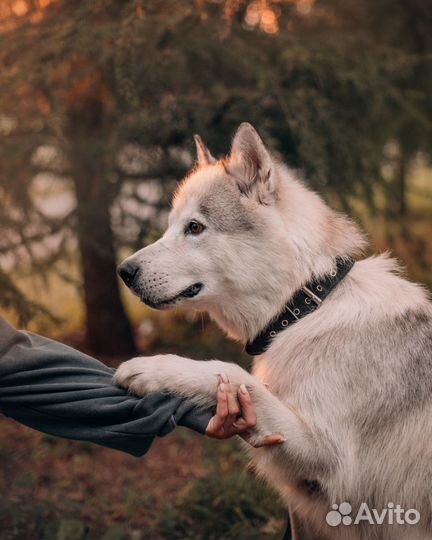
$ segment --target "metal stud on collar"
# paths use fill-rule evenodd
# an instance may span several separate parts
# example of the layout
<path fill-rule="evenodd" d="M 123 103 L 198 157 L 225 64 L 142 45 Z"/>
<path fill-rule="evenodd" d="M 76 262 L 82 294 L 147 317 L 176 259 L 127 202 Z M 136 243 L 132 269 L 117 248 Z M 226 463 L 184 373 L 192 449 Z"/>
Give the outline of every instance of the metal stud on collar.
<path fill-rule="evenodd" d="M 300 310 L 296 308 L 297 309 L 292 310 L 287 306 L 286 308 L 293 316 L 296 320 L 298 320 L 298 316 L 297 316 L 300 312 Z"/>

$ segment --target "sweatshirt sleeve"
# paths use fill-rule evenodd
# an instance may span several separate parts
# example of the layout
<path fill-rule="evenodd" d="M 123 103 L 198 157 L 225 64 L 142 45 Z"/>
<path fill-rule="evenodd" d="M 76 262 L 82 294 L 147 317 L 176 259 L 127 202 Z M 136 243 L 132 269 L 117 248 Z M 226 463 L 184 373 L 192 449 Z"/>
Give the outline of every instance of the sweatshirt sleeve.
<path fill-rule="evenodd" d="M 212 414 L 211 410 L 194 408 L 187 400 L 171 394 L 163 393 L 151 394 L 142 398 L 129 395 L 127 391 L 113 384 L 112 377 L 114 371 L 97 360 L 70 347 L 35 334 L 16 330 L 0 318 L 0 411 L 7 416 L 37 430 L 60 437 L 91 442 L 139 456 L 145 455 L 155 436 L 162 436 L 170 432 L 178 425 L 183 425 L 203 434 Z"/>

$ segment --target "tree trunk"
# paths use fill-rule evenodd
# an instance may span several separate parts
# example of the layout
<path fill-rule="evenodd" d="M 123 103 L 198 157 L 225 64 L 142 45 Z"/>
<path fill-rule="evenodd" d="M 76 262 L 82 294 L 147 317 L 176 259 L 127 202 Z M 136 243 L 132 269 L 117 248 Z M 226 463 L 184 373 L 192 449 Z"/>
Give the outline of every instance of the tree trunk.
<path fill-rule="evenodd" d="M 401 147 L 396 176 L 397 188 L 397 207 L 399 216 L 402 220 L 405 219 L 407 213 L 406 192 L 406 182 L 407 168 L 406 157 L 404 153 Z"/>
<path fill-rule="evenodd" d="M 103 154 L 100 148 L 92 150 L 91 144 L 81 141 L 74 144 L 73 155 L 71 160 L 73 180 L 76 194 L 78 223 L 77 234 L 81 258 L 86 314 L 86 335 L 88 346 L 97 353 L 111 355 L 132 355 L 136 352 L 132 329 L 121 300 L 116 270 L 116 257 L 110 215 L 111 198 L 103 164 L 100 159 Z"/>
<path fill-rule="evenodd" d="M 398 154 L 395 158 L 394 173 L 391 183 L 388 184 L 386 202 L 386 215 L 388 220 L 396 220 L 401 223 L 405 222 L 408 213 L 407 198 L 407 187 L 408 157 L 401 143 L 399 143 Z"/>

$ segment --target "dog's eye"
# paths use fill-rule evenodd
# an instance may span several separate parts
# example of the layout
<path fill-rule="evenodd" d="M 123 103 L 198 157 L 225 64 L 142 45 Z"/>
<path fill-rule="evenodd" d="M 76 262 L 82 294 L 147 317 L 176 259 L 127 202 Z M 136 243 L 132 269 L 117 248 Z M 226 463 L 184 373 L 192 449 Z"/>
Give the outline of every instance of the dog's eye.
<path fill-rule="evenodd" d="M 188 224 L 185 231 L 186 234 L 198 235 L 200 234 L 204 231 L 205 227 L 203 224 L 195 220 L 191 220 Z"/>

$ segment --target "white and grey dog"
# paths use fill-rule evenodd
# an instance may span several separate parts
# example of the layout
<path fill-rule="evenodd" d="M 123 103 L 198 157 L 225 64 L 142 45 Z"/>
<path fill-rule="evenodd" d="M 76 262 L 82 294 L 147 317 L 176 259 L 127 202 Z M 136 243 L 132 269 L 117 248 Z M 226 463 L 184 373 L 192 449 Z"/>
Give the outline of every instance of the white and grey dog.
<path fill-rule="evenodd" d="M 350 539 L 423 540 L 432 539 L 432 396 L 432 306 L 424 289 L 400 277 L 397 263 L 384 255 L 359 260 L 318 309 L 276 335 L 266 352 L 254 360 L 253 376 L 236 365 L 216 361 L 199 362 L 173 355 L 137 358 L 122 364 L 114 379 L 137 394 L 166 390 L 180 393 L 199 403 L 214 403 L 219 373 L 226 373 L 233 385 L 247 384 L 257 411 L 257 438 L 276 432 L 282 433 L 287 441 L 276 447 L 248 449 L 258 471 L 277 489 L 294 514 L 298 539 Z M 217 162 L 197 136 L 198 165 L 182 183 L 175 196 L 167 230 L 161 239 L 124 261 L 131 289 L 148 305 L 160 309 L 181 305 L 207 312 L 231 337 L 246 342 L 254 338 L 284 307 L 295 292 L 306 283 L 334 271 L 336 258 L 357 257 L 366 243 L 354 221 L 334 211 L 273 158 L 252 126 L 243 123 L 235 135 L 229 157 Z M 346 501 L 355 509 L 366 503 L 371 510 L 388 512 L 382 524 L 365 521 L 330 528 L 325 517 L 333 505 Z M 417 524 L 408 523 L 394 514 L 390 519 L 391 508 L 415 509 L 421 515 Z"/>

